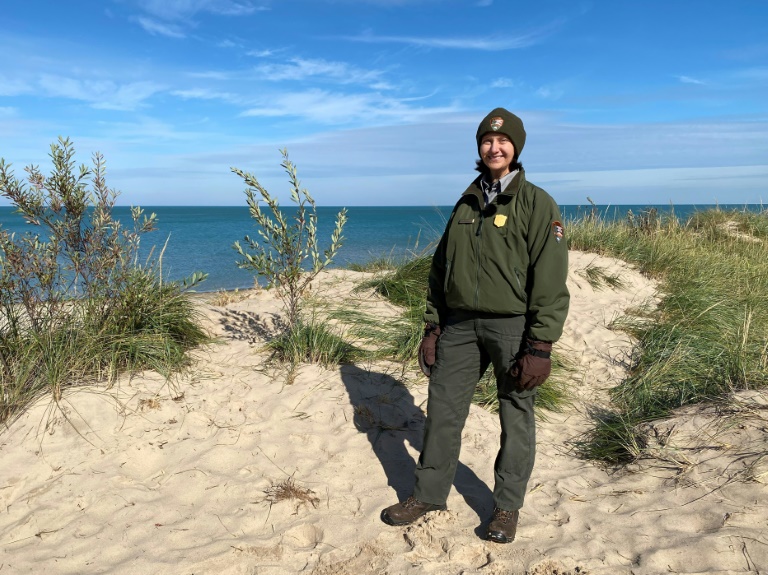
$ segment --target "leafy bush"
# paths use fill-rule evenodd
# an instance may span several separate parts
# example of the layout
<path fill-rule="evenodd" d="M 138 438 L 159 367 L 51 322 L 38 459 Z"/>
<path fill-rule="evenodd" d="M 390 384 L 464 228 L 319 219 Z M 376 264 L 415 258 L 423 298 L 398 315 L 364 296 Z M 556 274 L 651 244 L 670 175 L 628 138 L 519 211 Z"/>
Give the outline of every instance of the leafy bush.
<path fill-rule="evenodd" d="M 282 150 L 283 160 L 281 165 L 289 176 L 292 201 L 298 206 L 293 222 L 289 224 L 289 218 L 280 210 L 278 200 L 265 189 L 252 174 L 233 167 L 232 172 L 240 176 L 248 186 L 245 192 L 251 217 L 255 220 L 261 240 L 245 236 L 245 248 L 237 241 L 233 246 L 242 258 L 236 264 L 241 268 L 251 270 L 267 281 L 267 286 L 275 288 L 286 309 L 289 329 L 294 328 L 298 323 L 303 293 L 311 281 L 326 267 L 330 264 L 343 243 L 342 231 L 347 218 L 345 208 L 338 213 L 330 246 L 320 255 L 317 236 L 317 214 L 315 202 L 307 190 L 300 187 L 296 167 L 288 158 L 287 150 Z M 272 217 L 261 208 L 257 194 L 266 202 Z M 308 269 L 305 264 L 309 259 L 311 265 Z"/>
<path fill-rule="evenodd" d="M 75 149 L 67 138 L 51 145 L 52 174 L 46 178 L 35 165 L 26 168 L 27 182 L 17 179 L 4 159 L 0 159 L 0 195 L 9 199 L 31 229 L 19 236 L 0 230 L 0 423 L 21 412 L 33 399 L 49 391 L 57 401 L 64 386 L 116 377 L 120 370 L 152 368 L 169 375 L 187 362 L 186 350 L 208 339 L 182 285 L 163 282 L 154 265 L 140 266 L 137 259 L 141 235 L 156 228 L 156 215 L 145 216 L 141 208 L 131 208 L 132 226 L 126 229 L 112 214 L 118 192 L 106 186 L 104 158 L 98 153 L 93 155 L 93 168 L 74 166 Z M 185 286 L 190 287 L 206 276 L 197 273 Z"/>

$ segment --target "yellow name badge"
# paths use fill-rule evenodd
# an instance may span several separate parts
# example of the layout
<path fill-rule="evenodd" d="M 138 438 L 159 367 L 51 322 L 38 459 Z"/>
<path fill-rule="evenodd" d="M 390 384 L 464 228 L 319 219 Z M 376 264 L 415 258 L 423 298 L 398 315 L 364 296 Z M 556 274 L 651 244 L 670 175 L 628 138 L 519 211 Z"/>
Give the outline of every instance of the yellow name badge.
<path fill-rule="evenodd" d="M 497 214 L 494 218 L 493 222 L 496 227 L 503 227 L 506 223 L 507 219 L 506 215 Z"/>

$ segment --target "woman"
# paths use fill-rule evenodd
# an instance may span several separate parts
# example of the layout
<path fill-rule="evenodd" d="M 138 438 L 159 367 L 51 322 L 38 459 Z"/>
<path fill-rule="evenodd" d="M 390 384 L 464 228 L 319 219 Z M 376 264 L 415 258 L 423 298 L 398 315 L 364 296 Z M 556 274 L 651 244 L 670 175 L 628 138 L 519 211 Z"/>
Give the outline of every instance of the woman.
<path fill-rule="evenodd" d="M 538 387 L 550 376 L 552 343 L 559 339 L 568 310 L 567 269 L 567 247 L 558 207 L 545 191 L 526 181 L 524 170 L 518 159 L 527 138 L 521 119 L 503 108 L 495 108 L 482 120 L 475 135 L 480 157 L 476 169 L 480 172 L 455 205 L 432 261 L 425 316 L 426 327 L 419 351 L 421 369 L 429 376 L 428 405 L 423 449 L 416 469 L 416 484 L 411 498 L 382 510 L 382 520 L 391 525 L 407 525 L 431 510 L 446 509 L 446 502 L 458 463 L 462 431 L 477 382 L 492 363 L 497 383 L 501 429 L 500 447 L 494 468 L 495 484 L 493 494 L 495 508 L 487 528 L 487 538 L 504 544 L 515 539 L 518 517 L 535 459 L 534 399 Z"/>

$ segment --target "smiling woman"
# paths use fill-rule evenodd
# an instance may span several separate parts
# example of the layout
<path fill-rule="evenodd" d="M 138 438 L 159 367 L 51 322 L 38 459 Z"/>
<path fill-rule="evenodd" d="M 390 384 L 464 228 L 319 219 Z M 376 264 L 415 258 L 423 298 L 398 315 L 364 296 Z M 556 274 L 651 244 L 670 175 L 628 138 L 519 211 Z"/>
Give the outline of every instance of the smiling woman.
<path fill-rule="evenodd" d="M 424 314 L 425 328 L 419 351 L 419 364 L 429 380 L 429 396 L 423 446 L 416 469 L 414 493 L 404 501 L 383 509 L 381 517 L 385 523 L 397 526 L 410 524 L 429 512 L 444 509 L 456 473 L 463 429 L 475 388 L 488 367 L 492 365 L 496 383 L 501 428 L 500 447 L 494 466 L 494 512 L 486 527 L 486 539 L 505 544 L 515 540 L 519 513 L 523 504 L 535 457 L 535 431 L 534 404 L 537 390 L 550 376 L 552 346 L 561 336 L 570 303 L 567 286 L 568 249 L 563 237 L 559 208 L 546 192 L 529 182 L 517 158 L 525 145 L 526 133 L 520 118 L 503 108 L 495 108 L 478 125 L 475 141 L 480 158 L 477 169 L 481 174 L 467 188 L 455 206 L 432 259 Z"/>

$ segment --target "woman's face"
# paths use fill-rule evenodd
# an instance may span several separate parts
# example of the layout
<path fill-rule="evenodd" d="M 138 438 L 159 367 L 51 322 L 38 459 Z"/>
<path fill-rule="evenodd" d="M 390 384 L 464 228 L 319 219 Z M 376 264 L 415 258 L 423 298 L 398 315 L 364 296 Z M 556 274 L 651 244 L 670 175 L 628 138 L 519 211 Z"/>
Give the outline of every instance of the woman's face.
<path fill-rule="evenodd" d="M 514 146 L 510 138 L 504 134 L 491 132 L 484 135 L 481 139 L 479 151 L 482 160 L 489 169 L 494 180 L 499 179 L 510 172 L 509 167 L 513 161 L 515 152 Z"/>

